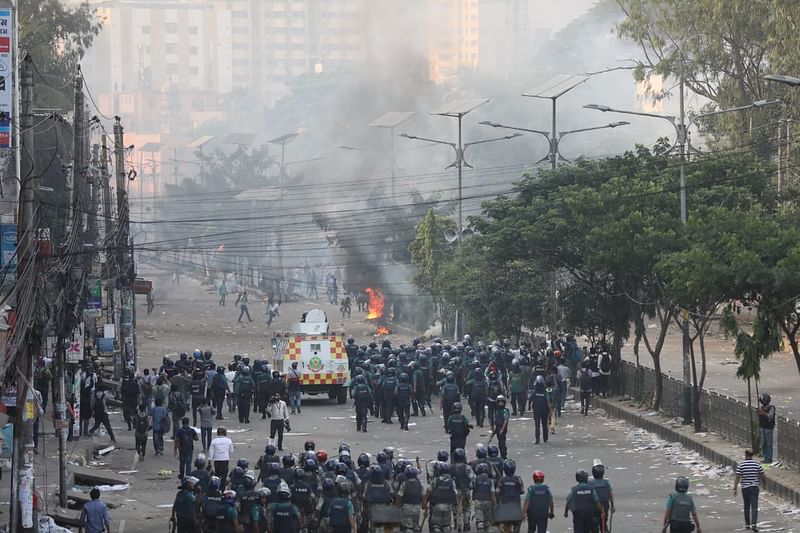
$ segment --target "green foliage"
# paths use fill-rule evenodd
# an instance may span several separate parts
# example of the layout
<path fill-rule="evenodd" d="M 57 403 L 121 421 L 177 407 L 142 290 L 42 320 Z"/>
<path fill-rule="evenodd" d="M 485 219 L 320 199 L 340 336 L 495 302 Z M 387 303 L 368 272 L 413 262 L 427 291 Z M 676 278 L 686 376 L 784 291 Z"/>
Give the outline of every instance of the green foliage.
<path fill-rule="evenodd" d="M 440 302 L 441 290 L 439 286 L 439 274 L 451 247 L 444 237 L 444 232 L 448 230 L 456 230 L 457 224 L 450 218 L 436 215 L 431 208 L 418 225 L 415 239 L 410 246 L 411 262 L 416 268 L 412 281 L 419 289 L 431 295 L 435 302 Z"/>
<path fill-rule="evenodd" d="M 70 110 L 72 106 L 72 82 L 85 52 L 92 44 L 102 25 L 95 15 L 95 9 L 87 2 L 75 7 L 67 7 L 58 0 L 27 0 L 19 3 L 20 48 L 33 58 L 38 74 L 35 107 Z"/>

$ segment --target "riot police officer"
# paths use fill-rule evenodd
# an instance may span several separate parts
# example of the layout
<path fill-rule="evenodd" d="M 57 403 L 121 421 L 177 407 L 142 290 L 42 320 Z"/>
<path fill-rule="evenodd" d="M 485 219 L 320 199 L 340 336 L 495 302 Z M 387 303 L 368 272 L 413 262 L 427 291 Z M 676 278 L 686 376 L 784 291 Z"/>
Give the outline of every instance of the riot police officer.
<path fill-rule="evenodd" d="M 381 405 L 382 422 L 388 424 L 393 423 L 392 420 L 399 381 L 396 376 L 396 369 L 390 368 L 386 370 L 386 374 L 381 383 L 382 407 Z"/>
<path fill-rule="evenodd" d="M 507 449 L 506 440 L 508 428 L 508 424 L 510 419 L 510 412 L 506 405 L 506 401 L 504 396 L 501 395 L 496 397 L 496 408 L 494 409 L 493 426 L 492 433 L 497 437 L 497 441 L 501 458 L 506 459 L 507 457 Z"/>
<path fill-rule="evenodd" d="M 452 473 L 456 484 L 458 499 L 458 507 L 461 511 L 460 516 L 456 516 L 456 524 L 459 525 L 461 530 L 469 530 L 469 526 L 471 521 L 471 515 L 472 493 L 475 479 L 475 475 L 472 469 L 466 462 L 466 454 L 463 448 L 457 448 L 452 453 Z"/>
<path fill-rule="evenodd" d="M 441 397 L 441 403 L 444 421 L 446 428 L 446 423 L 452 413 L 452 405 L 457 402 L 460 396 L 460 391 L 457 384 L 455 382 L 455 376 L 453 372 L 448 371 L 445 378 L 444 383 L 441 387 L 440 391 Z"/>
<path fill-rule="evenodd" d="M 408 431 L 409 429 L 408 425 L 410 416 L 411 401 L 413 394 L 413 389 L 408 374 L 404 372 L 399 377 L 399 383 L 396 390 L 396 408 L 399 422 L 402 429 Z"/>
<path fill-rule="evenodd" d="M 462 413 L 462 404 L 459 402 L 455 402 L 452 407 L 452 413 L 446 421 L 445 430 L 450 436 L 450 454 L 453 455 L 454 451 L 459 448 L 463 449 L 466 448 L 466 440 L 472 426 L 470 425 L 468 420 Z"/>
<path fill-rule="evenodd" d="M 291 496 L 291 492 L 289 487 L 286 483 L 282 483 L 278 490 L 278 502 L 272 505 L 271 513 L 269 517 L 268 530 L 275 533 L 296 533 L 298 530 L 298 526 L 301 518 L 298 510 L 290 500 Z"/>
<path fill-rule="evenodd" d="M 208 490 L 203 497 L 201 506 L 202 526 L 203 533 L 216 533 L 216 521 L 218 513 L 221 511 L 223 503 L 221 493 L 219 492 L 220 484 L 220 479 L 216 476 L 212 476 L 209 481 Z"/>
<path fill-rule="evenodd" d="M 395 500 L 395 504 L 401 508 L 402 515 L 401 528 L 401 533 L 413 533 L 419 530 L 419 523 L 424 493 L 422 483 L 418 478 L 419 470 L 412 465 L 408 465 L 405 469 L 404 475 L 405 479 L 400 485 L 396 493 Z"/>
<path fill-rule="evenodd" d="M 512 529 L 514 533 L 519 533 L 523 515 L 520 498 L 524 491 L 524 485 L 520 477 L 515 474 L 516 470 L 516 465 L 514 461 L 506 459 L 503 464 L 503 475 L 497 483 L 497 508 L 495 512 L 495 523 L 508 523 L 512 525 Z"/>
<path fill-rule="evenodd" d="M 615 512 L 613 493 L 612 488 L 608 480 L 604 479 L 605 469 L 604 465 L 600 464 L 595 464 L 591 470 L 593 478 L 589 481 L 589 485 L 595 490 L 599 498 L 601 506 L 603 507 L 605 519 L 602 523 L 601 528 L 601 518 L 600 514 L 595 516 L 595 522 L 593 526 L 593 533 L 600 533 L 604 531 L 608 531 L 608 523 L 611 513 Z"/>
<path fill-rule="evenodd" d="M 192 476 L 185 476 L 173 504 L 171 521 L 175 522 L 177 519 L 177 529 L 178 533 L 194 533 L 198 527 L 197 504 L 197 496 L 196 491 L 198 479 Z"/>
<path fill-rule="evenodd" d="M 670 495 L 667 501 L 666 511 L 664 517 L 662 532 L 666 532 L 668 527 L 671 533 L 691 533 L 693 530 L 692 518 L 693 518 L 697 533 L 701 533 L 701 528 L 698 517 L 695 504 L 691 496 L 687 494 L 689 487 L 689 479 L 680 475 L 675 482 L 675 492 Z"/>
<path fill-rule="evenodd" d="M 573 515 L 573 529 L 574 533 L 591 533 L 594 520 L 595 514 L 604 512 L 596 492 L 588 483 L 588 473 L 584 470 L 578 470 L 574 476 L 578 484 L 573 486 L 567 498 L 563 517 L 568 518 L 568 512 L 571 511 Z"/>
<path fill-rule="evenodd" d="M 472 378 L 465 385 L 465 392 L 468 396 L 472 414 L 478 427 L 483 427 L 486 414 L 486 405 L 488 390 L 487 382 L 483 373 L 480 368 L 473 369 Z"/>
<path fill-rule="evenodd" d="M 484 462 L 476 465 L 476 477 L 472 494 L 472 498 L 475 503 L 475 516 L 476 528 L 478 532 L 483 533 L 489 530 L 493 521 L 493 508 L 496 501 L 495 494 L 495 488 L 493 480 L 490 474 L 491 468 L 489 464 Z"/>
<path fill-rule="evenodd" d="M 523 508 L 523 513 L 526 517 L 528 522 L 528 533 L 547 533 L 548 520 L 554 518 L 554 503 L 552 494 L 549 488 L 544 482 L 545 476 L 544 472 L 537 470 L 533 474 L 534 485 L 528 487 L 526 493 Z"/>
<path fill-rule="evenodd" d="M 375 531 L 382 531 L 383 528 L 377 528 L 377 511 L 382 507 L 393 504 L 390 486 L 382 468 L 378 465 L 370 466 L 369 481 L 364 485 L 363 500 L 367 510 L 370 522 L 370 527 Z"/>
<path fill-rule="evenodd" d="M 453 512 L 457 507 L 457 491 L 455 482 L 450 476 L 450 471 L 449 464 L 438 462 L 434 464 L 434 478 L 430 487 L 428 487 L 426 500 L 430 521 L 430 529 L 432 533 L 450 533 L 452 529 L 452 518 Z"/>

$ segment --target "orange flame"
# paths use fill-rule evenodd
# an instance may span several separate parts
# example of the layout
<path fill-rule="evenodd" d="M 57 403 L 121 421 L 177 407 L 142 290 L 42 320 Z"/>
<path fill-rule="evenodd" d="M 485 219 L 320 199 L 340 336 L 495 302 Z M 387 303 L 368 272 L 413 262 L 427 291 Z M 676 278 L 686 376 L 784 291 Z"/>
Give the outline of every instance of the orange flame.
<path fill-rule="evenodd" d="M 384 302 L 384 295 L 379 289 L 368 288 L 364 289 L 368 297 L 368 310 L 367 319 L 369 320 L 381 318 L 383 316 Z"/>
<path fill-rule="evenodd" d="M 389 335 L 390 331 L 387 327 L 383 326 L 379 326 L 376 330 L 376 335 Z"/>

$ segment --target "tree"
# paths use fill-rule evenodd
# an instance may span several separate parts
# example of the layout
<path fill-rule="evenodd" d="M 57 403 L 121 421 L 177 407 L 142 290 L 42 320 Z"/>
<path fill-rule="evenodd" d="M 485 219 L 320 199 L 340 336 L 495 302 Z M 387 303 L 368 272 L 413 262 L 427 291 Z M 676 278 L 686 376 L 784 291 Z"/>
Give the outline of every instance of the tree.
<path fill-rule="evenodd" d="M 444 310 L 446 303 L 440 282 L 440 273 L 447 261 L 450 245 L 444 237 L 445 231 L 451 230 L 455 231 L 457 227 L 456 223 L 448 217 L 437 215 L 432 207 L 419 224 L 416 231 L 416 236 L 409 248 L 411 261 L 415 268 L 412 281 L 418 289 L 430 295 L 437 313 L 443 324 L 445 323 Z"/>
<path fill-rule="evenodd" d="M 35 98 L 35 107 L 70 110 L 73 104 L 72 91 L 72 83 L 81 60 L 103 25 L 95 16 L 95 9 L 85 2 L 75 7 L 68 7 L 58 0 L 29 0 L 19 3 L 19 41 L 21 50 L 27 53 L 32 57 L 41 81 L 37 87 Z"/>

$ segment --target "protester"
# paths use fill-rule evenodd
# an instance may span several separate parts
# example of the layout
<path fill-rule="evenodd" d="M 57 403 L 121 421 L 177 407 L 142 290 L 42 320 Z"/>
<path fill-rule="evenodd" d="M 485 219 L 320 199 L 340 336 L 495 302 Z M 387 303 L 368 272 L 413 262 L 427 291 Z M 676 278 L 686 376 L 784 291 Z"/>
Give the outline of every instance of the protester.
<path fill-rule="evenodd" d="M 112 443 L 117 443 L 110 423 L 106 402 L 109 399 L 113 399 L 113 394 L 109 391 L 99 385 L 94 394 L 94 403 L 93 410 L 95 421 L 95 423 L 88 433 L 91 437 L 93 434 L 99 427 L 102 423 L 110 437 Z"/>
<path fill-rule="evenodd" d="M 215 410 L 209 403 L 208 398 L 204 398 L 203 402 L 198 410 L 200 418 L 201 441 L 203 452 L 208 452 L 212 438 L 212 433 Z"/>
<path fill-rule="evenodd" d="M 150 417 L 147 413 L 146 405 L 139 405 L 139 410 L 133 420 L 135 444 L 137 453 L 139 454 L 140 459 L 144 459 L 148 437 L 148 433 L 152 427 L 152 423 Z"/>
<path fill-rule="evenodd" d="M 177 432 L 174 441 L 174 454 L 179 460 L 179 473 L 178 477 L 181 479 L 190 473 L 194 454 L 194 442 L 199 439 L 194 429 L 190 426 L 188 417 L 183 417 L 181 421 L 182 426 Z"/>
<path fill-rule="evenodd" d="M 769 464 L 773 463 L 773 436 L 776 419 L 776 411 L 774 405 L 771 405 L 771 397 L 767 392 L 760 394 L 759 401 L 759 406 L 757 411 L 759 423 L 759 427 L 761 431 L 761 441 L 764 463 Z"/>
<path fill-rule="evenodd" d="M 170 431 L 171 427 L 168 411 L 162 404 L 160 400 L 156 400 L 152 415 L 153 442 L 156 457 L 164 454 L 164 434 Z"/>
<path fill-rule="evenodd" d="M 246 315 L 249 322 L 252 322 L 252 319 L 249 313 L 248 304 L 248 294 L 246 289 L 242 288 L 238 295 L 235 305 L 239 305 L 240 311 L 238 322 L 241 323 L 243 316 Z"/>
<path fill-rule="evenodd" d="M 291 414 L 296 414 L 301 413 L 301 392 L 300 388 L 301 380 L 301 375 L 298 369 L 298 364 L 295 360 L 286 375 L 287 389 Z"/>

